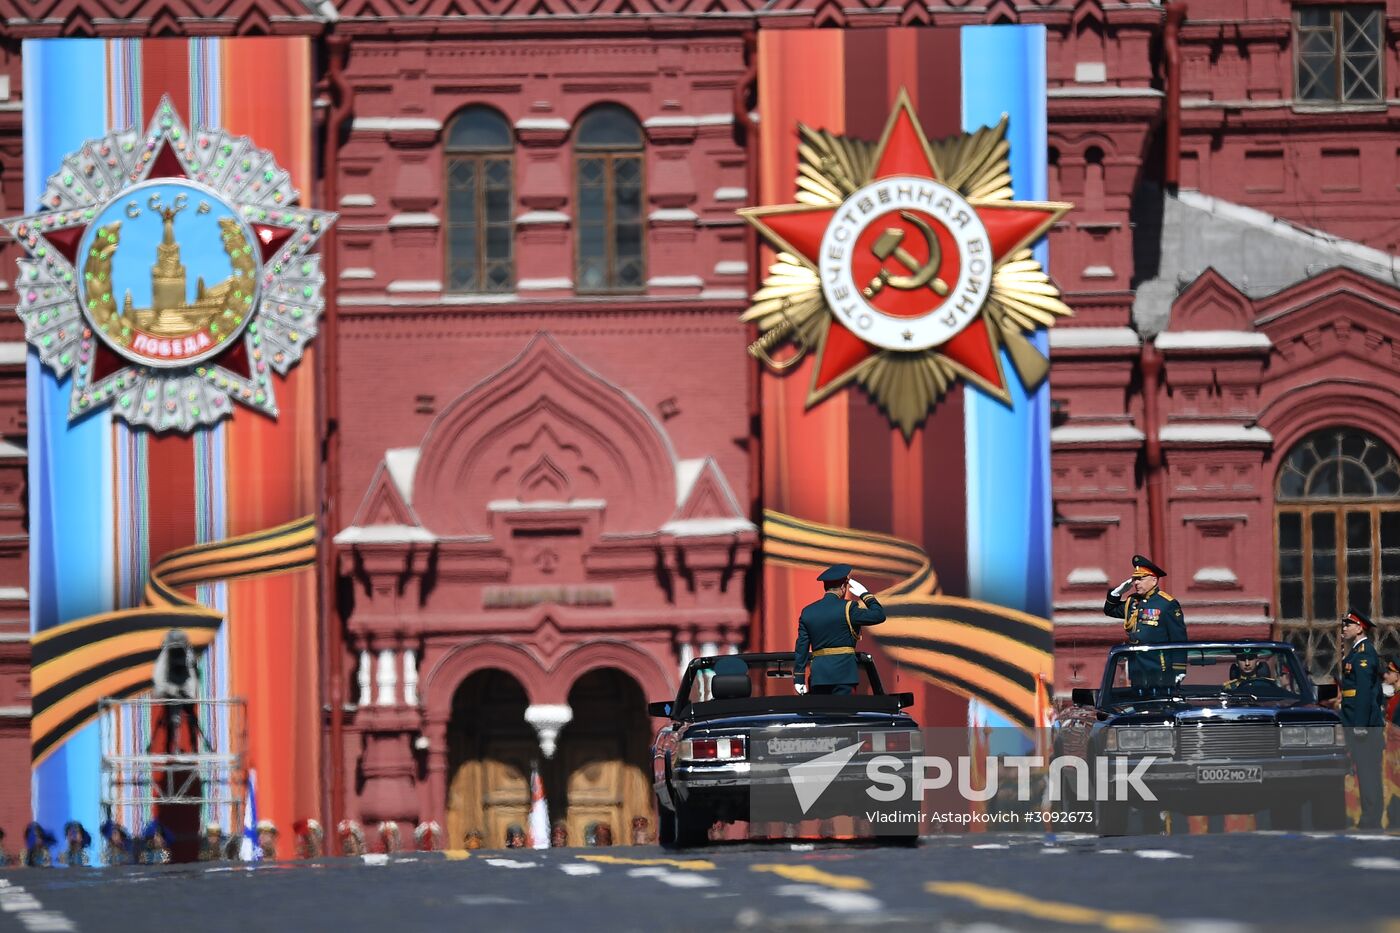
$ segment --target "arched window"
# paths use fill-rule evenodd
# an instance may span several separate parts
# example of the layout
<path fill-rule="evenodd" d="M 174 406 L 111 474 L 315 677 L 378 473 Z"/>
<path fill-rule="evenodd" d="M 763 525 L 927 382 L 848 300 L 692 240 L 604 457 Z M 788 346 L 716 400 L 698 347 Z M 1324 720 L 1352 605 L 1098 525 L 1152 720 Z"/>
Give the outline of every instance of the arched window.
<path fill-rule="evenodd" d="M 456 292 L 510 292 L 514 283 L 513 252 L 513 137 L 511 127 L 499 112 L 484 106 L 468 106 L 450 122 L 446 135 L 447 240 L 447 289 Z"/>
<path fill-rule="evenodd" d="M 602 105 L 590 110 L 580 119 L 575 136 L 577 205 L 576 287 L 582 292 L 605 292 L 639 290 L 645 285 L 644 228 L 643 130 L 634 115 L 618 105 Z"/>
<path fill-rule="evenodd" d="M 1376 644 L 1383 654 L 1400 648 L 1400 550 L 1400 462 L 1384 441 L 1362 430 L 1331 427 L 1308 435 L 1289 452 L 1279 471 L 1276 484 L 1277 614 L 1284 637 L 1296 643 L 1313 673 L 1331 673 L 1338 662 L 1336 621 L 1349 607 L 1365 613 L 1377 623 Z"/>

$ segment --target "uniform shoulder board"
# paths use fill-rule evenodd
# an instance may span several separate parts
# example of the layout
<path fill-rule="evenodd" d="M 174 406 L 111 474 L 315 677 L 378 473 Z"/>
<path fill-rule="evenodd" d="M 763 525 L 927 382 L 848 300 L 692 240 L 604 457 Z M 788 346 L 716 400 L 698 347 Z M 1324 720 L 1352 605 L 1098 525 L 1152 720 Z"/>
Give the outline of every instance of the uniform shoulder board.
<path fill-rule="evenodd" d="M 1164 591 L 1159 591 L 1159 595 L 1163 598 L 1169 601 L 1175 601 L 1173 597 L 1168 593 Z"/>

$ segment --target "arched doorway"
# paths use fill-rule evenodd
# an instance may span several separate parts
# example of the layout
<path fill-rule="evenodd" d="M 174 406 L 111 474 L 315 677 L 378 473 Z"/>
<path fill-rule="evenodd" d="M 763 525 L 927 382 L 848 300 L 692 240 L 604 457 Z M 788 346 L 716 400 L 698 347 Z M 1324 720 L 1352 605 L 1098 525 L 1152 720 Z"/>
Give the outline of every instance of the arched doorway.
<path fill-rule="evenodd" d="M 504 847 L 508 827 L 513 824 L 526 828 L 530 803 L 529 782 L 531 761 L 539 757 L 537 735 L 523 717 L 529 701 L 518 679 L 503 671 L 491 669 L 477 672 L 464 680 L 454 694 L 448 737 L 447 844 L 454 848 L 463 846 L 468 832 L 480 832 L 486 848 Z"/>
<path fill-rule="evenodd" d="M 599 823 L 608 825 L 614 845 L 631 843 L 633 819 L 645 817 L 651 840 L 655 840 L 655 821 L 649 780 L 651 727 L 642 690 L 633 678 L 615 669 L 597 669 L 581 676 L 571 689 L 568 702 L 573 711 L 572 721 L 562 731 L 554 764 L 556 779 L 550 800 L 551 818 L 567 820 L 570 845 L 587 846 L 595 839 Z"/>
<path fill-rule="evenodd" d="M 1295 643 L 1313 675 L 1334 674 L 1338 662 L 1337 621 L 1349 608 L 1361 611 L 1378 624 L 1374 639 L 1383 656 L 1400 648 L 1400 506 L 1400 461 L 1385 442 L 1364 430 L 1337 426 L 1310 433 L 1291 449 L 1278 471 L 1275 499 L 1277 614 L 1282 638 Z"/>

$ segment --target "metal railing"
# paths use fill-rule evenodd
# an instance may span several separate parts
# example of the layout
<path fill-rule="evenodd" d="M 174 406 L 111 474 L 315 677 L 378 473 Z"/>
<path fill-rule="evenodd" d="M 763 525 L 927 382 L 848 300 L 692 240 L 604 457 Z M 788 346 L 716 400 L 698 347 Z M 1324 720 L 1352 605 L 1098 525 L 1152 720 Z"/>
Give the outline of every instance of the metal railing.
<path fill-rule="evenodd" d="M 241 826 L 246 792 L 246 705 L 241 699 L 213 700 L 209 699 L 179 700 L 142 698 L 99 701 L 99 728 L 101 756 L 100 803 L 104 819 L 114 819 L 135 833 L 156 817 L 156 807 L 199 806 L 199 826 L 217 823 L 228 833 Z M 182 740 L 195 750 L 182 750 Z"/>

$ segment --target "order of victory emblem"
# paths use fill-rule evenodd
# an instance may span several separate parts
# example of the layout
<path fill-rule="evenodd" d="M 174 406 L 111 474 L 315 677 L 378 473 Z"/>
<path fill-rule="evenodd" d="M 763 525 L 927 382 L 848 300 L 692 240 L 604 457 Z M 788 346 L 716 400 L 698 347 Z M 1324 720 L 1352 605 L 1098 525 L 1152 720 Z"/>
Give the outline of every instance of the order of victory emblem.
<path fill-rule="evenodd" d="M 798 204 L 744 209 L 741 213 L 780 254 L 743 319 L 757 324 L 762 334 L 749 350 L 776 370 L 786 369 L 814 348 L 815 362 L 807 403 L 810 407 L 855 379 L 908 437 L 955 380 L 963 377 L 1003 401 L 1011 402 L 998 348 L 1005 347 L 1024 387 L 1035 388 L 1048 374 L 1048 361 L 1025 335 L 1071 313 L 1029 248 L 1072 206 L 1066 203 L 1013 201 L 1005 117 L 998 126 L 929 144 L 902 90 L 881 138 L 876 145 L 799 125 Z M 798 347 L 794 355 L 776 361 L 770 352 L 789 339 Z"/>
<path fill-rule="evenodd" d="M 60 378 L 71 376 L 69 421 L 105 406 L 132 425 L 187 432 L 230 415 L 236 402 L 275 417 L 277 410 L 271 373 L 287 375 L 316 334 L 323 303 L 323 273 L 312 249 L 336 215 L 300 207 L 289 176 L 270 153 L 216 128 L 187 129 L 168 101 L 163 98 L 147 131 L 123 130 L 86 142 L 48 179 L 39 214 L 2 222 L 28 254 L 19 260 L 17 312 L 25 324 L 26 339 Z"/>

